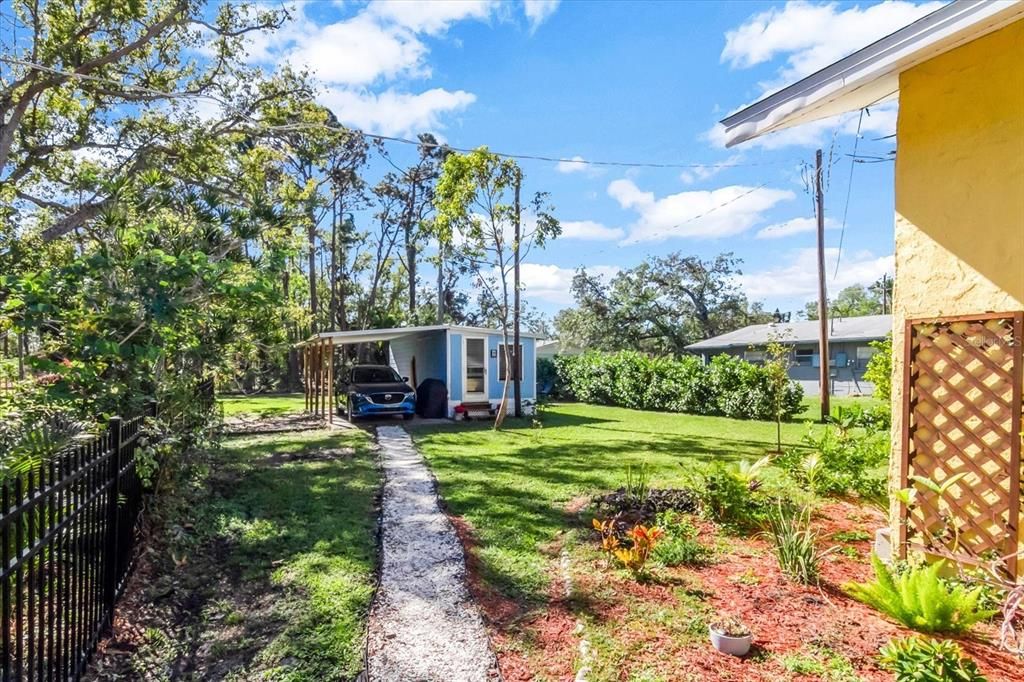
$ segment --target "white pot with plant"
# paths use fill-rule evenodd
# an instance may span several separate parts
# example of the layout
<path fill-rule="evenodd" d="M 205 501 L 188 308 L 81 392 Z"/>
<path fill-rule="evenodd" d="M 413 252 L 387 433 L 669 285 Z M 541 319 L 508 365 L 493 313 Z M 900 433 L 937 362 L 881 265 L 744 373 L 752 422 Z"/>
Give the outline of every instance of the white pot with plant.
<path fill-rule="evenodd" d="M 711 642 L 715 649 L 723 653 L 739 657 L 745 656 L 749 652 L 752 642 L 752 634 L 748 627 L 736 618 L 730 617 L 712 622 L 709 626 Z"/>

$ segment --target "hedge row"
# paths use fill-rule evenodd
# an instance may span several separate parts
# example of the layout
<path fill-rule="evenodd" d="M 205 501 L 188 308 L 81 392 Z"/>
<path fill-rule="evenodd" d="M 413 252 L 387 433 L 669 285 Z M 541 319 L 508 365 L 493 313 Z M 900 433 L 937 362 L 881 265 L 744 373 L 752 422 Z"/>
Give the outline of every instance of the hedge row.
<path fill-rule="evenodd" d="M 767 369 L 732 356 L 719 355 L 705 366 L 698 357 L 690 356 L 679 359 L 647 356 L 636 352 L 601 353 L 592 351 L 578 356 L 556 356 L 555 363 L 559 377 L 569 395 L 583 402 L 648 410 L 727 416 L 733 418 L 775 420 L 775 391 Z M 783 418 L 788 419 L 800 412 L 803 388 L 791 380 L 784 386 L 781 398 Z"/>

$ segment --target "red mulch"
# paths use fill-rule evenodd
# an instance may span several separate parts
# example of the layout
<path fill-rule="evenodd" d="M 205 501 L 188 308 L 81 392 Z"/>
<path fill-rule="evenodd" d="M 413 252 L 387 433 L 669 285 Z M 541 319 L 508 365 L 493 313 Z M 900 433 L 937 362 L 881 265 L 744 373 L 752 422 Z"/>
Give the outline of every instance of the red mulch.
<path fill-rule="evenodd" d="M 814 645 L 830 648 L 848 658 L 861 678 L 870 682 L 892 680 L 892 675 L 876 667 L 877 650 L 892 637 L 912 635 L 911 631 L 889 622 L 874 610 L 845 596 L 838 587 L 848 580 L 864 581 L 871 578 L 870 541 L 837 543 L 831 536 L 839 531 L 872 530 L 884 524 L 880 513 L 848 502 L 834 502 L 822 509 L 813 521 L 826 547 L 843 544 L 857 549 L 857 559 L 835 553 L 824 559 L 820 587 L 801 586 L 783 577 L 766 542 L 757 537 L 731 539 L 734 549 L 711 565 L 699 568 L 658 569 L 659 578 L 642 585 L 598 563 L 584 571 L 575 566 L 576 594 L 596 596 L 586 608 L 599 622 L 612 623 L 615 637 L 631 654 L 628 669 L 620 670 L 620 680 L 640 669 L 654 670 L 668 679 L 771 681 L 782 679 L 813 680 L 807 676 L 795 676 L 783 668 L 776 657 Z M 549 601 L 545 608 L 529 611 L 496 591 L 481 580 L 472 529 L 462 518 L 451 517 L 467 555 L 470 589 L 484 612 L 505 682 L 525 682 L 537 677 L 572 681 L 579 643 L 572 606 L 563 600 L 564 588 L 554 567 Z M 740 617 L 755 633 L 755 649 L 743 659 L 717 653 L 707 642 L 682 644 L 667 633 L 627 627 L 628 604 L 639 601 L 655 607 L 678 604 L 675 591 L 679 585 L 692 585 L 705 594 L 704 601 L 717 613 Z M 1021 680 L 1021 661 L 994 646 L 998 629 L 992 624 L 976 627 L 972 639 L 960 639 L 960 644 L 992 682 Z M 552 555 L 552 565 L 557 567 L 558 543 L 544 550 Z M 516 644 L 522 637 L 529 640 L 529 656 Z M 716 531 L 709 525 L 703 525 L 703 538 Z"/>

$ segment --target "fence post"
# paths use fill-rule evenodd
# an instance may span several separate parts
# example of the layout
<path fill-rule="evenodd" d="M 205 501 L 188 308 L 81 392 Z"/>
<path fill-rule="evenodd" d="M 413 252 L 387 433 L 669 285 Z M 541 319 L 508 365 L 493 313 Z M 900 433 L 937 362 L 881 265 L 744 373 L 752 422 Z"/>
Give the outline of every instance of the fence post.
<path fill-rule="evenodd" d="M 104 621 L 109 617 L 108 627 L 112 627 L 117 580 L 118 524 L 119 511 L 118 502 L 120 492 L 119 478 L 122 443 L 122 419 L 116 416 L 111 418 L 108 425 L 110 449 L 108 467 L 108 499 L 104 558 L 103 593 Z"/>

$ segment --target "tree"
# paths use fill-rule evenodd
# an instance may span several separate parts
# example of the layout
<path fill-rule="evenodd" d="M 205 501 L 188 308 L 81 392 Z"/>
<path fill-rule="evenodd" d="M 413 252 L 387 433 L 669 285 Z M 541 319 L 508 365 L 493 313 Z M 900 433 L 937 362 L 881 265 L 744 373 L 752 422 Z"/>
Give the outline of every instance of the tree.
<path fill-rule="evenodd" d="M 200 186 L 205 175 L 203 167 L 188 163 L 191 147 L 204 141 L 188 133 L 196 132 L 195 118 L 196 102 L 203 98 L 232 102 L 217 119 L 204 124 L 208 134 L 223 135 L 236 131 L 253 111 L 252 82 L 262 81 L 239 64 L 241 41 L 246 33 L 276 26 L 283 15 L 274 11 L 260 11 L 253 18 L 247 9 L 229 2 L 219 7 L 213 21 L 207 21 L 202 1 L 190 0 L 131 2 L 71 0 L 17 0 L 7 29 L 19 38 L 4 55 L 4 69 L 0 69 L 0 194 L 1 218 L 24 223 L 28 213 L 43 219 L 41 238 L 49 242 L 96 221 L 128 191 L 131 178 L 172 164 Z"/>
<path fill-rule="evenodd" d="M 397 168 L 386 153 L 383 157 L 395 167 L 397 172 L 388 173 L 379 185 L 381 191 L 389 191 L 398 201 L 402 208 L 398 215 L 403 238 L 404 253 L 399 256 L 407 276 L 408 317 L 411 322 L 416 323 L 418 314 L 416 293 L 418 284 L 418 263 L 420 242 L 427 229 L 425 222 L 429 214 L 433 210 L 434 186 L 441 172 L 441 166 L 449 152 L 447 147 L 439 144 L 432 134 L 419 134 L 418 160 L 405 170 Z M 443 267 L 443 261 L 439 260 L 439 267 Z"/>
<path fill-rule="evenodd" d="M 573 345 L 600 350 L 638 349 L 661 354 L 683 355 L 686 345 L 747 325 L 771 321 L 772 317 L 757 304 L 750 304 L 735 283 L 741 261 L 726 252 L 711 260 L 704 261 L 696 257 L 674 253 L 667 256 L 652 258 L 631 269 L 624 270 L 607 282 L 581 268 L 573 278 L 572 288 L 577 307 L 559 313 L 554 322 L 559 338 Z"/>
<path fill-rule="evenodd" d="M 534 245 L 540 246 L 560 234 L 561 229 L 543 192 L 536 193 L 528 203 L 533 219 L 529 228 L 516 239 L 509 233 L 522 217 L 512 194 L 522 178 L 521 171 L 514 160 L 502 158 L 482 147 L 467 154 L 451 154 L 446 159 L 436 189 L 435 201 L 437 215 L 433 223 L 438 242 L 468 268 L 493 310 L 502 330 L 506 368 L 519 367 L 519 358 L 509 353 L 512 318 L 520 312 L 514 306 L 510 278 Z M 510 371 L 506 372 L 501 401 L 494 428 L 500 428 L 506 413 Z"/>
<path fill-rule="evenodd" d="M 784 344 L 780 338 L 771 338 L 764 349 L 765 359 L 764 365 L 769 385 L 771 405 L 776 424 L 777 447 L 775 453 L 782 454 L 781 434 L 781 424 L 786 413 L 788 388 L 790 383 L 788 372 L 791 364 L 791 347 Z"/>
<path fill-rule="evenodd" d="M 869 288 L 859 284 L 851 285 L 843 289 L 839 293 L 829 304 L 829 317 L 856 317 L 883 313 L 883 294 L 888 298 L 884 299 L 891 302 L 891 279 L 887 278 L 878 281 Z M 818 301 L 810 301 L 805 304 L 804 314 L 807 320 L 818 320 Z M 884 285 L 883 281 L 888 281 L 888 285 Z"/>

